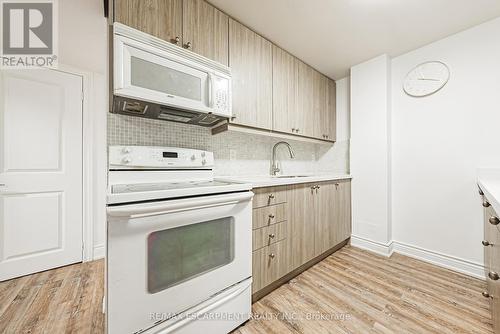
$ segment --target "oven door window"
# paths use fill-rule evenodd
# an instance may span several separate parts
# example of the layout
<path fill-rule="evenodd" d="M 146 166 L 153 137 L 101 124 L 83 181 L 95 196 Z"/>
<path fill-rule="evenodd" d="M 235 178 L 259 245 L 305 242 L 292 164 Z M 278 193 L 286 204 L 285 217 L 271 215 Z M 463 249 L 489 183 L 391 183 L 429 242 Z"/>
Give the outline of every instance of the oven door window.
<path fill-rule="evenodd" d="M 223 218 L 154 232 L 149 235 L 147 240 L 148 246 L 148 292 L 153 294 L 189 280 L 210 271 L 231 263 L 234 258 L 234 222 L 232 216 Z"/>

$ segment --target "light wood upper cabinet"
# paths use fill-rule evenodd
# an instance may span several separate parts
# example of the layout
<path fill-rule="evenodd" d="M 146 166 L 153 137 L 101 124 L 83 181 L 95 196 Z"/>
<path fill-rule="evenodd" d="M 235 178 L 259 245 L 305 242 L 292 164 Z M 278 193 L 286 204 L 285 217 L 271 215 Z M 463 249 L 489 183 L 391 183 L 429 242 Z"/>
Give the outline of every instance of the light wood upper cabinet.
<path fill-rule="evenodd" d="M 228 66 L 228 29 L 229 17 L 225 14 L 209 4 L 205 1 L 201 0 L 183 0 L 183 43 L 185 48 L 189 44 L 192 51 L 223 64 Z"/>
<path fill-rule="evenodd" d="M 232 73 L 232 95 L 233 123 L 264 129 L 272 129 L 272 46 L 270 42 L 252 31 L 235 20 L 229 19 L 229 63 Z"/>
<path fill-rule="evenodd" d="M 115 21 L 119 22 L 164 40 L 172 42 L 178 36 L 182 42 L 182 12 L 183 0 L 114 0 L 114 7 Z"/>
<path fill-rule="evenodd" d="M 326 125 L 325 131 L 326 139 L 334 141 L 336 140 L 336 83 L 333 79 L 328 79 L 327 96 L 327 104 L 326 115 L 324 121 Z"/>
<path fill-rule="evenodd" d="M 313 111 L 311 117 L 314 123 L 314 130 L 313 135 L 315 138 L 326 139 L 325 134 L 325 118 L 327 111 L 327 98 L 328 80 L 325 76 L 318 72 L 314 70 L 313 75 Z"/>
<path fill-rule="evenodd" d="M 273 130 L 288 133 L 294 134 L 298 124 L 295 124 L 297 119 L 297 113 L 298 65 L 298 60 L 293 56 L 284 50 L 278 47 L 273 45 L 273 76 L 272 80 L 273 84 Z"/>
<path fill-rule="evenodd" d="M 232 105 L 233 117 L 231 123 L 258 129 L 269 130 L 328 141 L 335 141 L 335 82 L 331 80 L 300 60 L 231 18 L 204 0 L 114 0 L 114 20 L 185 48 L 230 67 L 232 72 Z"/>
<path fill-rule="evenodd" d="M 201 0 L 115 0 L 114 4 L 116 21 L 175 44 L 228 66 L 228 29 L 229 17 L 205 1 Z"/>
<path fill-rule="evenodd" d="M 315 80 L 317 80 L 316 71 L 311 67 L 299 60 L 298 63 L 298 84 L 297 105 L 298 107 L 295 114 L 294 120 L 297 125 L 297 134 L 310 137 L 315 137 L 314 124 L 315 124 L 314 117 L 315 113 L 314 106 L 314 101 L 315 97 L 314 90 Z"/>

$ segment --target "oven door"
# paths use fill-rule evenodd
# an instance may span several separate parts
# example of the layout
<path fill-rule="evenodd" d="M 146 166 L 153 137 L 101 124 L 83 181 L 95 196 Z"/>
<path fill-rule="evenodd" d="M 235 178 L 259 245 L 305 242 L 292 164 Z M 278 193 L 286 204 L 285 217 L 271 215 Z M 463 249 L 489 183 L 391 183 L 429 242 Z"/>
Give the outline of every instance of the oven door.
<path fill-rule="evenodd" d="M 210 299 L 225 289 L 246 279 L 251 276 L 251 204 L 252 192 L 235 193 L 156 202 L 108 207 L 107 280 L 107 315 L 108 333 L 133 333 L 147 329 L 171 317 Z"/>

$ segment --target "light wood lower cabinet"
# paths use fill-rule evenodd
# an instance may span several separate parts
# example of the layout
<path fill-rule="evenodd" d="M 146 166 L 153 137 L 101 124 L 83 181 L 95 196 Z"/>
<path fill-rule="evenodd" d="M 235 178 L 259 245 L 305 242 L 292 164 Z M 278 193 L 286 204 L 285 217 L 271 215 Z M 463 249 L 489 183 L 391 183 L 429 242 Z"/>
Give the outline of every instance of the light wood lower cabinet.
<path fill-rule="evenodd" d="M 260 290 L 283 276 L 287 273 L 287 239 L 281 241 L 253 252 L 253 276 L 252 291 L 256 292 Z"/>
<path fill-rule="evenodd" d="M 254 189 L 253 230 L 253 296 L 261 290 L 266 293 L 271 284 L 314 259 L 319 257 L 349 238 L 351 233 L 350 180 L 341 180 L 324 182 L 300 184 L 280 187 Z"/>
<path fill-rule="evenodd" d="M 293 268 L 296 268 L 310 260 L 315 256 L 315 247 L 314 243 L 315 231 L 314 220 L 315 222 L 315 216 L 314 193 L 313 184 L 300 184 L 296 185 L 290 186 L 288 199 L 290 200 L 289 211 L 292 233 L 292 251 L 291 255 Z"/>
<path fill-rule="evenodd" d="M 487 282 L 487 290 L 483 294 L 484 297 L 489 299 L 491 308 L 494 332 L 498 334 L 500 333 L 500 281 L 499 277 L 500 273 L 500 227 L 499 220 L 500 216 L 494 210 L 487 198 L 483 196 L 484 216 L 484 239 L 482 242 L 484 249 L 485 274 Z"/>

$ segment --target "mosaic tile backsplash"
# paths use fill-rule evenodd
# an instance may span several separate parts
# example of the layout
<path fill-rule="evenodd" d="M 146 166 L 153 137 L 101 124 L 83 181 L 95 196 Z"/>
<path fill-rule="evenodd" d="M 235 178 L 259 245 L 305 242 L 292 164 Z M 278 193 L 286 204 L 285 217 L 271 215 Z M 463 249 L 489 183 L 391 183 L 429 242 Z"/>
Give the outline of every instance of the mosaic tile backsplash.
<path fill-rule="evenodd" d="M 108 145 L 133 145 L 164 146 L 200 149 L 214 152 L 216 164 L 214 171 L 216 176 L 239 175 L 268 175 L 270 170 L 270 161 L 272 154 L 272 146 L 281 139 L 235 132 L 226 132 L 212 136 L 209 128 L 183 124 L 108 113 Z M 290 159 L 286 147 L 280 147 L 277 156 L 281 165 L 282 174 L 307 173 L 349 173 L 349 141 L 344 141 L 329 145 L 306 143 L 299 141 L 289 141 L 296 154 L 296 159 Z"/>

